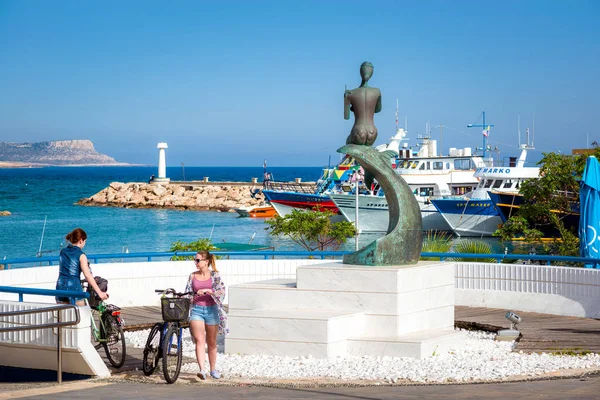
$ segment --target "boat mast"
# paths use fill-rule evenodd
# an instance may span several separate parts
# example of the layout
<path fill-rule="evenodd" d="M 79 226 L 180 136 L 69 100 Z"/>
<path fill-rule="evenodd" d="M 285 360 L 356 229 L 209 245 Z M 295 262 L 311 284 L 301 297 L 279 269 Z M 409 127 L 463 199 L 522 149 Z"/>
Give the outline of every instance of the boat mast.
<path fill-rule="evenodd" d="M 535 110 L 533 110 L 533 111 L 532 134 L 531 146 L 533 147 L 534 146 L 535 130 Z"/>
<path fill-rule="evenodd" d="M 483 128 L 482 132 L 483 136 L 483 146 L 482 151 L 484 162 L 487 157 L 488 148 L 487 143 L 487 139 L 491 129 L 491 127 L 494 127 L 494 124 L 486 124 L 486 113 L 484 110 L 482 113 L 482 124 L 469 124 L 468 123 L 467 128 L 479 127 Z"/>
<path fill-rule="evenodd" d="M 398 131 L 399 127 L 398 115 L 399 111 L 399 106 L 398 99 L 397 97 L 396 106 L 396 112 L 395 116 L 396 116 L 395 120 L 396 128 L 396 132 Z"/>
<path fill-rule="evenodd" d="M 520 130 L 520 114 L 518 114 L 518 124 L 517 128 L 518 132 L 518 145 L 520 148 L 521 144 L 521 140 L 520 135 L 521 135 Z"/>

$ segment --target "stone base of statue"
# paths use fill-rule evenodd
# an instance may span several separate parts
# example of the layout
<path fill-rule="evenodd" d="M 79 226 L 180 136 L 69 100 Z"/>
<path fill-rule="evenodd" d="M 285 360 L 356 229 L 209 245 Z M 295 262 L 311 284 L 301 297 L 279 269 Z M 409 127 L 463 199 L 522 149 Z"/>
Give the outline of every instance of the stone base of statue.
<path fill-rule="evenodd" d="M 383 356 L 423 358 L 465 346 L 465 334 L 454 330 L 455 267 L 453 263 L 423 261 L 413 265 L 388 267 L 349 266 L 340 262 L 298 267 L 296 280 L 273 280 L 234 285 L 229 288 L 229 321 L 230 333 L 225 340 L 225 352 L 231 353 L 326 358 L 341 356 Z"/>

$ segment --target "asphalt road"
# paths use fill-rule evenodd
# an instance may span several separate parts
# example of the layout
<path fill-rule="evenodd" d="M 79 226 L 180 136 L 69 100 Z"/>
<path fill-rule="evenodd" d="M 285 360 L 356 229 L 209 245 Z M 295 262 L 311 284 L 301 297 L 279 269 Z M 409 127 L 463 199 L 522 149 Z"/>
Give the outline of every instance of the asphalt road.
<path fill-rule="evenodd" d="M 173 385 L 126 382 L 96 381 L 80 381 L 67 383 L 61 386 L 57 385 L 11 390 L 8 385 L 1 385 L 0 399 L 20 398 L 37 399 L 47 398 L 60 399 L 171 399 L 201 398 L 214 399 L 251 399 L 255 400 L 272 399 L 329 399 L 349 400 L 362 399 L 366 400 L 385 399 L 505 399 L 560 399 L 597 400 L 600 396 L 600 375 L 575 378 L 529 381 L 509 383 L 415 386 L 328 387 L 316 388 L 290 388 L 255 386 L 214 386 L 200 382 L 193 384 L 177 384 Z"/>

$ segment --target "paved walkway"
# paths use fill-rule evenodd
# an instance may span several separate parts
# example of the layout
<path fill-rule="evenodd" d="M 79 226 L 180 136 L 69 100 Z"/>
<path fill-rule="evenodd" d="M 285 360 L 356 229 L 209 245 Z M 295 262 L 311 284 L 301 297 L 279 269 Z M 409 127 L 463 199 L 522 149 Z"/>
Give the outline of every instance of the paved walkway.
<path fill-rule="evenodd" d="M 104 399 L 179 399 L 195 398 L 202 399 L 252 399 L 256 400 L 277 399 L 326 399 L 353 400 L 362 399 L 366 400 L 385 399 L 484 399 L 488 400 L 521 399 L 540 399 L 557 400 L 562 399 L 597 400 L 600 386 L 600 376 L 592 376 L 567 379 L 491 384 L 437 385 L 420 386 L 416 385 L 373 386 L 365 387 L 326 387 L 314 388 L 250 386 L 217 386 L 201 383 L 193 385 L 186 384 L 162 385 L 126 382 L 94 381 L 67 383 L 61 386 L 55 385 L 47 387 L 12 390 L 4 385 L 0 387 L 0 400 L 21 398 L 36 399 L 83 399 L 87 400 Z"/>

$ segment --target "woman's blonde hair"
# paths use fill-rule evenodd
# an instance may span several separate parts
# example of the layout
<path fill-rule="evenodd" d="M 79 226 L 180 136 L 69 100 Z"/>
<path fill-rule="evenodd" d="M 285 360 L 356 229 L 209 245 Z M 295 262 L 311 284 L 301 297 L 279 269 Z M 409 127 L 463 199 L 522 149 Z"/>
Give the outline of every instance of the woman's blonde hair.
<path fill-rule="evenodd" d="M 216 267 L 216 259 L 215 255 L 206 250 L 202 251 L 198 251 L 195 255 L 200 256 L 207 259 L 209 264 L 209 266 L 213 271 L 218 272 L 217 268 Z"/>

